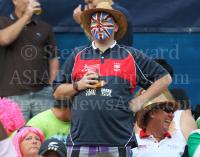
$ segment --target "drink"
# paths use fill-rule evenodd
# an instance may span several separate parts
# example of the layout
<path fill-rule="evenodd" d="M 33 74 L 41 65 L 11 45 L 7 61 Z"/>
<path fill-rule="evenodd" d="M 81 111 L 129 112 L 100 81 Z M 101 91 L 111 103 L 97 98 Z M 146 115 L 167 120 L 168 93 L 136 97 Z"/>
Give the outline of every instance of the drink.
<path fill-rule="evenodd" d="M 42 8 L 41 7 L 37 7 L 41 9 L 33 12 L 35 15 L 38 15 L 42 13 Z M 38 0 L 28 0 L 28 3 L 27 4 L 33 1 L 38 2 Z"/>
<path fill-rule="evenodd" d="M 42 8 L 40 8 L 40 10 L 34 12 L 34 14 L 38 15 L 42 13 Z"/>
<path fill-rule="evenodd" d="M 101 87 L 105 85 L 105 81 L 103 81 L 100 75 L 97 76 L 99 77 L 93 80 L 98 80 L 98 82 L 94 84 L 91 84 L 96 87 Z"/>

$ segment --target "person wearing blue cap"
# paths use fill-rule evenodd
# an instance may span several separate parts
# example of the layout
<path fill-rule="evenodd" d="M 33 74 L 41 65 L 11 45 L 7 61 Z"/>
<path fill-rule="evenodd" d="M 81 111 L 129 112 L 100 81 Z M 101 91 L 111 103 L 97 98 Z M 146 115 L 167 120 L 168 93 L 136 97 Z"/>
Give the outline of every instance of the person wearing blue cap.
<path fill-rule="evenodd" d="M 54 139 L 49 139 L 43 142 L 38 153 L 39 157 L 65 157 L 67 156 L 66 147 L 64 143 L 58 140 L 53 138 Z"/>

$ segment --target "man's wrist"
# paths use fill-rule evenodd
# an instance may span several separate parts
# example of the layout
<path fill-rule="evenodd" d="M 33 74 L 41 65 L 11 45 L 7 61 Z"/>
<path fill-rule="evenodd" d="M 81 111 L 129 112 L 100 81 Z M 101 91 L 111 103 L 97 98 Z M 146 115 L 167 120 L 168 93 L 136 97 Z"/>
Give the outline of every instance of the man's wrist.
<path fill-rule="evenodd" d="M 79 83 L 75 82 L 73 84 L 73 89 L 79 92 L 80 90 L 78 88 L 78 84 Z"/>

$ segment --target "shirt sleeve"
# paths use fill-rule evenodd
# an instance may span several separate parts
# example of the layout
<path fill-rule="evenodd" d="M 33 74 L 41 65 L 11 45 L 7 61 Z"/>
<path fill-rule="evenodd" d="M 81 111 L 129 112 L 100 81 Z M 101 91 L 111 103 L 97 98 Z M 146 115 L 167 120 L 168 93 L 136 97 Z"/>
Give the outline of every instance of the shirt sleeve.
<path fill-rule="evenodd" d="M 55 91 L 58 86 L 65 83 L 72 83 L 72 74 L 75 61 L 75 52 L 72 52 L 70 56 L 67 59 L 63 65 L 61 69 L 58 73 L 52 84 L 54 91 Z"/>
<path fill-rule="evenodd" d="M 54 35 L 53 28 L 52 30 L 51 26 L 49 26 L 49 35 L 47 41 L 46 47 L 48 54 L 47 52 L 47 57 L 49 60 L 54 59 L 60 59 L 60 52 L 57 45 Z"/>
<path fill-rule="evenodd" d="M 200 133 L 199 135 L 200 131 L 199 129 L 195 130 L 190 134 L 190 136 L 188 138 L 188 153 L 190 157 L 192 157 L 195 153 L 196 155 L 200 153 L 200 148 L 198 147 L 200 142 Z"/>
<path fill-rule="evenodd" d="M 138 85 L 143 88 L 146 89 L 157 80 L 168 74 L 168 72 L 159 64 L 152 60 L 152 59 L 142 52 L 138 50 L 133 48 L 129 48 L 130 51 L 134 59 L 136 70 L 136 81 L 137 85 Z"/>
<path fill-rule="evenodd" d="M 5 28 L 8 26 L 5 22 L 5 21 L 4 17 L 0 17 L 0 32 Z"/>
<path fill-rule="evenodd" d="M 10 139 L 11 138 L 8 138 L 2 141 L 0 141 L 0 148 L 1 152 L 0 150 L 0 156 L 3 157 L 17 157 L 18 156 L 16 151 L 15 150 L 15 149 Z"/>

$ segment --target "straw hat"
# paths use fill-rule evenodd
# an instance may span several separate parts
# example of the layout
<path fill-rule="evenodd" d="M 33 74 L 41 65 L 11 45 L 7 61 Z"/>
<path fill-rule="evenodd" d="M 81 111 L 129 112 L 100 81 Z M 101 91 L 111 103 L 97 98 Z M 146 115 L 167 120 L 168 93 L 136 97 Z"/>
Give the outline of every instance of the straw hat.
<path fill-rule="evenodd" d="M 137 124 L 140 128 L 145 129 L 146 129 L 146 126 L 144 120 L 145 115 L 154 108 L 156 107 L 158 108 L 162 106 L 160 105 L 165 105 L 166 107 L 170 106 L 171 108 L 171 105 L 174 112 L 181 108 L 182 105 L 180 103 L 172 101 L 166 100 L 164 101 L 154 102 L 150 102 L 144 105 L 143 107 L 139 112 L 137 116 Z"/>
<path fill-rule="evenodd" d="M 105 12 L 111 15 L 115 20 L 118 23 L 119 27 L 118 31 L 116 32 L 115 33 L 114 39 L 116 40 L 120 40 L 126 33 L 128 25 L 126 18 L 122 13 L 116 10 L 114 10 L 108 2 L 102 2 L 98 4 L 96 8 L 86 10 L 81 13 L 81 22 L 84 27 L 88 33 L 92 36 L 91 30 L 90 28 L 91 18 L 94 13 L 99 12 Z"/>

